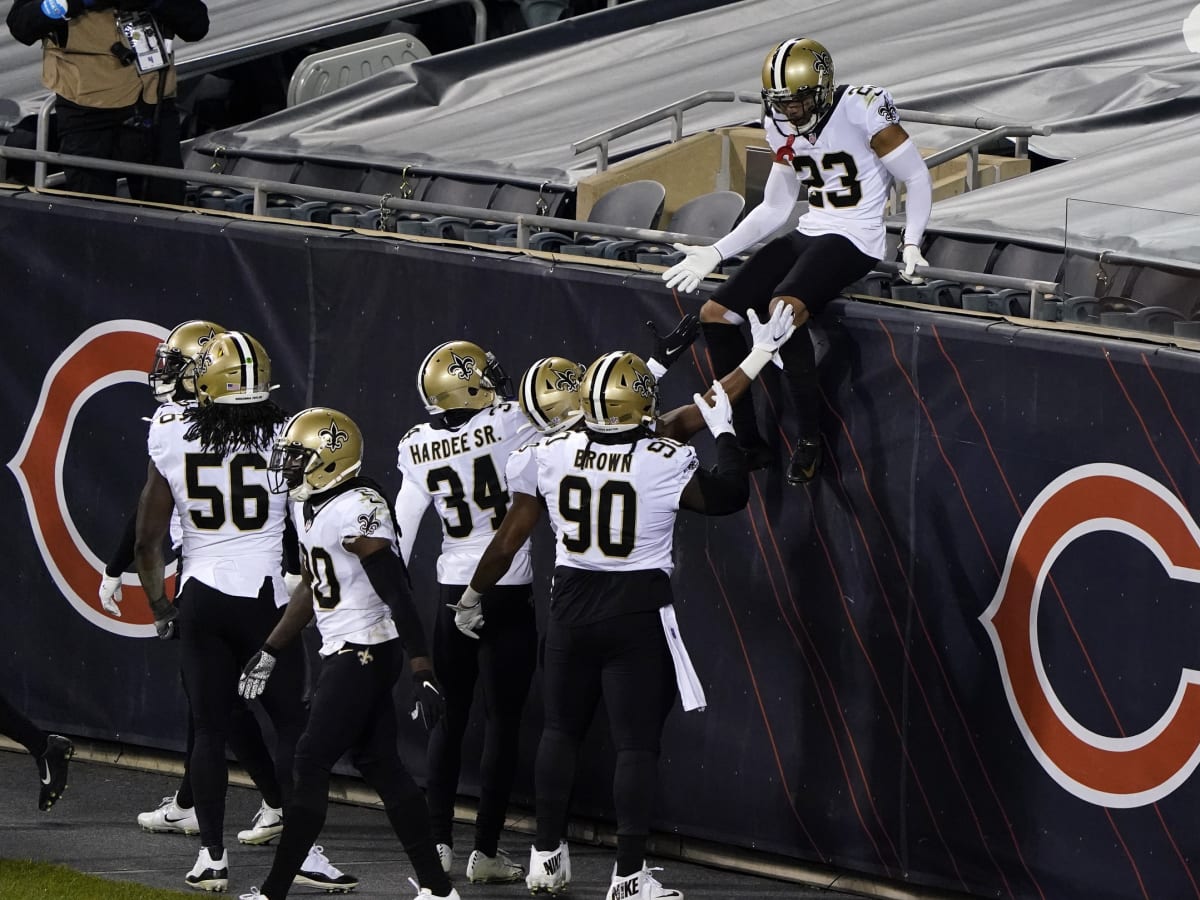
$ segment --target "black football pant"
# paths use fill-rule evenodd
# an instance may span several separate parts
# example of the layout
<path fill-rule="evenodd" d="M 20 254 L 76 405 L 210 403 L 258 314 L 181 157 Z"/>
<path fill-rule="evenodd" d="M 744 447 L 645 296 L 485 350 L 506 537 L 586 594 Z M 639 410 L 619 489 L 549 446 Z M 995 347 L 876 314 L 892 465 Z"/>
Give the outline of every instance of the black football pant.
<path fill-rule="evenodd" d="M 60 153 L 79 156 L 169 167 L 179 169 L 183 167 L 180 147 L 181 131 L 178 112 L 174 101 L 168 98 L 157 115 L 153 105 L 143 104 L 115 109 L 104 109 L 80 106 L 59 98 L 55 107 Z M 135 199 L 183 205 L 185 197 L 185 181 L 130 176 L 127 180 L 130 194 Z M 118 175 L 114 172 L 95 169 L 67 168 L 64 172 L 66 190 L 110 196 L 116 196 Z"/>
<path fill-rule="evenodd" d="M 246 663 L 261 647 L 283 612 L 275 606 L 269 578 L 257 597 L 236 597 L 223 594 L 191 577 L 182 588 L 178 602 L 183 677 L 190 702 L 195 736 L 189 764 L 202 845 L 211 848 L 223 847 L 223 831 L 228 772 L 225 751 L 234 707 L 242 702 L 236 695 L 239 676 Z M 307 718 L 302 700 L 305 675 L 301 643 L 297 642 L 281 652 L 261 702 L 276 732 L 274 767 L 286 810 L 295 746 Z"/>
<path fill-rule="evenodd" d="M 0 733 L 10 738 L 25 747 L 30 754 L 36 758 L 42 756 L 47 748 L 47 734 L 39 728 L 25 715 L 10 704 L 4 696 L 0 694 Z"/>
<path fill-rule="evenodd" d="M 461 750 L 477 681 L 481 682 L 486 718 L 484 741 L 480 764 L 480 797 L 475 825 L 475 848 L 491 857 L 496 854 L 518 762 L 521 714 L 536 666 L 537 635 L 529 585 L 496 586 L 483 599 L 484 625 L 477 640 L 465 636 L 454 624 L 454 612 L 446 606 L 460 600 L 465 586 L 440 585 L 433 644 L 434 670 L 445 694 L 446 713 L 431 732 L 428 745 L 426 793 L 434 839 L 439 843 L 452 844 L 452 825 L 461 765 Z"/>
<path fill-rule="evenodd" d="M 261 890 L 271 900 L 284 898 L 326 819 L 331 768 L 345 752 L 351 751 L 351 761 L 382 800 L 389 822 L 412 862 L 420 885 L 443 897 L 450 892 L 450 880 L 442 870 L 431 835 L 424 796 L 400 760 L 397 749 L 397 720 L 392 692 L 404 658 L 399 639 L 373 645 L 348 644 L 323 659 L 307 726 L 296 748 L 294 788 L 271 871 Z"/>
<path fill-rule="evenodd" d="M 260 726 L 252 711 L 237 697 L 230 711 L 227 741 L 228 747 L 246 771 L 268 805 L 274 808 L 281 808 L 283 801 L 282 790 L 275 771 L 273 760 L 264 740 Z M 179 807 L 187 809 L 194 807 L 190 762 L 195 740 L 195 732 L 189 707 L 184 771 L 176 796 L 176 802 Z"/>
<path fill-rule="evenodd" d="M 850 283 L 870 272 L 876 262 L 839 234 L 808 236 L 795 231 L 770 241 L 750 256 L 712 296 L 712 301 L 743 316 L 752 307 L 765 322 L 771 301 L 775 296 L 793 296 L 802 301 L 812 317 L 817 315 Z M 820 397 L 815 358 L 808 323 L 799 326 L 779 351 L 798 422 L 798 433 L 801 440 L 817 439 L 820 431 Z M 732 371 L 745 356 L 749 347 L 738 325 L 705 322 L 702 327 L 717 379 Z M 740 443 L 746 447 L 760 441 L 754 411 L 752 395 L 749 391 L 734 404 L 733 423 Z"/>
<path fill-rule="evenodd" d="M 564 836 L 579 747 L 586 734 L 599 701 L 603 697 L 616 754 L 613 790 L 618 826 L 617 874 L 626 875 L 641 869 L 656 786 L 661 733 L 676 696 L 675 671 L 658 611 L 621 615 L 584 625 L 570 626 L 551 619 L 547 625 L 543 663 L 544 727 L 535 762 L 537 833 L 534 846 L 543 852 L 555 849 Z"/>

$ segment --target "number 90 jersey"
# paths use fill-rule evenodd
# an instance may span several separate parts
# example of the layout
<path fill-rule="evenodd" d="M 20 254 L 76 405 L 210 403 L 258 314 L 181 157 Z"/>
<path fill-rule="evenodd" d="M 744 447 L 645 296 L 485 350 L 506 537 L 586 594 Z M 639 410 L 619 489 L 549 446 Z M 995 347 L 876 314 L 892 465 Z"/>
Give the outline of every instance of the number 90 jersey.
<path fill-rule="evenodd" d="M 396 549 L 396 533 L 385 499 L 369 487 L 354 487 L 335 495 L 322 505 L 320 493 L 308 502 L 292 502 L 291 509 L 301 549 L 303 566 L 312 588 L 315 617 L 323 642 L 320 652 L 323 656 L 336 652 L 344 643 L 375 644 L 396 638 L 398 634 L 390 610 L 374 589 L 359 557 L 344 547 L 344 540 L 362 537 L 387 539 L 393 550 L 384 548 L 375 552 L 391 552 Z"/>
<path fill-rule="evenodd" d="M 798 230 L 809 236 L 834 232 L 842 234 L 864 253 L 880 260 L 885 254 L 884 212 L 892 179 L 890 174 L 870 145 L 871 139 L 884 128 L 900 122 L 890 92 L 880 87 L 839 85 L 830 112 L 809 137 L 800 137 L 787 120 L 769 115 L 764 119 L 765 133 L 776 162 L 793 167 L 802 188 L 806 189 L 809 211 L 799 218 Z"/>
<path fill-rule="evenodd" d="M 266 578 L 272 578 L 277 606 L 288 602 L 282 579 L 284 517 L 286 513 L 286 496 L 269 492 L 267 478 L 268 448 L 243 449 L 226 455 L 203 451 L 198 441 L 184 438 L 190 424 L 183 419 L 183 409 L 158 411 L 151 423 L 148 436 L 148 450 L 151 461 L 169 485 L 181 523 L 183 568 L 180 586 L 193 577 L 226 595 L 242 597 L 257 597 Z"/>
<path fill-rule="evenodd" d="M 399 441 L 397 466 L 404 478 L 396 503 L 403 556 L 408 561 L 421 514 L 433 499 L 443 531 L 442 550 L 437 563 L 437 577 L 439 584 L 467 585 L 509 506 L 510 497 L 503 478 L 509 454 L 537 434 L 516 403 L 506 402 L 479 411 L 457 429 L 439 428 L 428 422 L 414 427 Z M 500 584 L 527 584 L 533 580 L 528 541 L 521 549 Z"/>
<path fill-rule="evenodd" d="M 556 536 L 556 565 L 592 571 L 624 571 L 660 569 L 669 575 L 673 570 L 673 533 L 681 493 L 699 466 L 694 448 L 667 438 L 648 436 L 638 438 L 633 444 L 598 444 L 585 429 L 547 438 L 522 448 L 511 456 L 507 471 L 510 491 L 543 496 Z"/>

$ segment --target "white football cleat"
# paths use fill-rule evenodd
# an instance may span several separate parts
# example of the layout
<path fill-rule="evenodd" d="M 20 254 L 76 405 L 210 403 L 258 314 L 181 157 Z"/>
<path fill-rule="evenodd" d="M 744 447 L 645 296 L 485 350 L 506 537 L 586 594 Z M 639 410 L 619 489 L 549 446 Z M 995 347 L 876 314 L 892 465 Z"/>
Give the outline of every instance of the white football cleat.
<path fill-rule="evenodd" d="M 240 843 L 250 845 L 259 845 L 271 843 L 283 830 L 283 811 L 269 806 L 264 799 L 253 819 L 251 828 L 238 832 L 238 839 Z"/>
<path fill-rule="evenodd" d="M 521 880 L 525 873 L 523 867 L 516 863 L 502 850 L 498 849 L 495 857 L 490 857 L 477 850 L 473 850 L 468 859 L 466 873 L 468 881 L 474 883 L 507 883 Z"/>
<path fill-rule="evenodd" d="M 444 843 L 437 843 L 436 847 L 437 853 L 442 869 L 446 874 L 450 874 L 454 856 L 452 847 Z"/>
<path fill-rule="evenodd" d="M 436 900 L 463 900 L 457 891 L 452 887 L 449 893 L 444 895 L 437 895 L 433 894 L 431 889 L 427 888 L 420 888 L 418 884 L 411 876 L 408 880 L 418 892 L 417 896 L 414 900 L 423 900 L 423 898 L 436 898 Z"/>
<path fill-rule="evenodd" d="M 566 889 L 571 879 L 571 873 L 568 846 L 564 840 L 554 851 L 542 852 L 531 846 L 529 873 L 526 878 L 526 884 L 531 893 L 545 892 L 556 894 Z"/>
<path fill-rule="evenodd" d="M 201 847 L 196 863 L 185 878 L 185 882 L 189 887 L 200 890 L 212 892 L 226 892 L 228 885 L 228 868 L 227 851 L 223 851 L 219 859 L 213 859 L 207 847 Z"/>
<path fill-rule="evenodd" d="M 611 885 L 606 896 L 606 900 L 683 900 L 684 894 L 679 891 L 663 887 L 650 872 L 662 870 L 658 868 L 650 869 L 643 864 L 641 871 L 619 878 L 615 873 L 615 866 Z"/>
<path fill-rule="evenodd" d="M 199 834 L 199 827 L 194 808 L 186 809 L 178 806 L 176 802 L 177 795 L 171 795 L 163 798 L 157 809 L 149 812 L 139 813 L 137 817 L 138 824 L 143 830 L 153 833 L 180 833 L 188 835 Z"/>
<path fill-rule="evenodd" d="M 355 877 L 342 872 L 330 863 L 321 846 L 312 845 L 300 870 L 294 877 L 293 885 L 305 885 L 322 889 L 328 892 L 349 892 L 358 886 L 359 880 Z"/>

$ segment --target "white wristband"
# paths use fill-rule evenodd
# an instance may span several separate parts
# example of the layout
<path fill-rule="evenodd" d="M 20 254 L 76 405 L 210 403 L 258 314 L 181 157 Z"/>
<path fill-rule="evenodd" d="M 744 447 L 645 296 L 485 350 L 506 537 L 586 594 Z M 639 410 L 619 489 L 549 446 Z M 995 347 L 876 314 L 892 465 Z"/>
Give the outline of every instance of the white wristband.
<path fill-rule="evenodd" d="M 772 358 L 773 353 L 754 347 L 739 365 L 739 369 L 752 381 L 760 374 L 762 370 Z"/>
<path fill-rule="evenodd" d="M 667 373 L 667 367 L 663 366 L 656 358 L 650 357 L 646 362 L 647 367 L 655 377 L 656 379 L 660 379 Z"/>

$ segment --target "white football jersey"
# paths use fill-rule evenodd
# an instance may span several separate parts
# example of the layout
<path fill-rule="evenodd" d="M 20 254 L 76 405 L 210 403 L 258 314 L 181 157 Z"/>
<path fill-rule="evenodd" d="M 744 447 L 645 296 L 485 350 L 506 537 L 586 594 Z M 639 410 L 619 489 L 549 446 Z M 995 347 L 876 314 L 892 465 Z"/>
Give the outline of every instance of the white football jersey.
<path fill-rule="evenodd" d="M 764 120 L 765 133 L 776 162 L 792 165 L 802 190 L 806 189 L 810 209 L 799 219 L 798 230 L 809 235 L 840 233 L 850 240 L 864 253 L 881 260 L 885 253 L 884 211 L 893 178 L 869 144 L 873 136 L 887 126 L 900 123 L 890 92 L 880 87 L 840 85 L 836 88 L 831 112 L 810 136 L 799 136 L 785 117 L 768 115 Z"/>
<path fill-rule="evenodd" d="M 555 534 L 556 565 L 592 571 L 618 571 L 660 569 L 669 575 L 673 570 L 673 533 L 681 493 L 699 466 L 694 448 L 667 438 L 647 436 L 631 444 L 596 444 L 585 428 L 550 437 L 521 448 L 511 456 L 507 471 L 510 491 L 543 496 Z"/>
<path fill-rule="evenodd" d="M 185 439 L 189 424 L 180 412 L 160 412 L 150 424 L 148 440 L 149 458 L 169 484 L 182 527 L 183 569 L 180 582 L 181 587 L 192 577 L 229 596 L 257 597 L 265 578 L 273 578 L 276 605 L 288 602 L 283 582 L 283 537 L 286 496 L 269 492 L 266 468 L 271 446 L 248 451 L 242 450 L 224 456 L 203 451 L 198 441 Z"/>
<path fill-rule="evenodd" d="M 390 609 L 374 590 L 358 556 L 345 548 L 343 540 L 362 536 L 387 539 L 397 551 L 395 529 L 385 499 L 376 491 L 367 487 L 355 487 L 337 495 L 323 505 L 310 504 L 312 519 L 306 519 L 305 502 L 292 502 L 291 509 L 300 544 L 303 563 L 312 587 L 315 618 L 323 640 L 320 654 L 329 655 L 341 649 L 344 643 L 376 644 L 399 637 Z"/>
<path fill-rule="evenodd" d="M 403 476 L 403 484 L 397 498 L 396 509 L 407 558 L 422 514 L 432 499 L 442 524 L 443 542 L 437 565 L 438 583 L 451 585 L 468 584 L 478 562 L 508 509 L 510 498 L 504 478 L 506 462 L 512 451 L 536 436 L 536 432 L 516 403 L 506 402 L 480 411 L 457 429 L 435 428 L 430 422 L 413 427 L 399 442 L 397 466 Z M 528 541 L 518 552 L 509 571 L 498 584 L 527 584 L 533 580 Z"/>
<path fill-rule="evenodd" d="M 148 420 L 152 423 L 159 418 L 164 418 L 168 422 L 181 415 L 186 407 L 172 400 L 167 400 L 160 404 L 153 417 Z M 182 548 L 182 527 L 178 508 L 172 514 L 169 531 L 172 548 L 177 552 Z"/>

